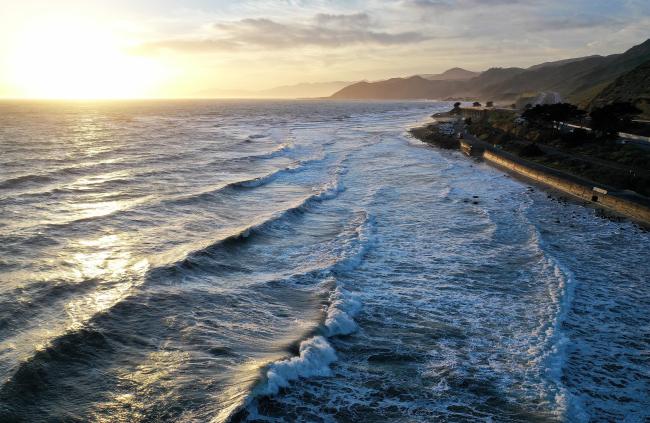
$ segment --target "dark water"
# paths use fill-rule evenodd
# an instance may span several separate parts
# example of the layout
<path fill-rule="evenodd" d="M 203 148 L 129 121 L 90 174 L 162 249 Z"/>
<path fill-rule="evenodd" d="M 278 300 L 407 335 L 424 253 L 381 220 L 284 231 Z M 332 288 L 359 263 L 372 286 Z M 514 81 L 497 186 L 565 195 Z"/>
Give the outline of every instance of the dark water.
<path fill-rule="evenodd" d="M 193 102 L 63 103 L 7 102 L 0 106 L 0 421 L 150 421 L 422 422 L 439 421 L 647 421 L 650 417 L 650 236 L 630 223 L 601 219 L 594 210 L 558 201 L 483 164 L 423 146 L 404 132 L 447 104 L 426 102 Z"/>

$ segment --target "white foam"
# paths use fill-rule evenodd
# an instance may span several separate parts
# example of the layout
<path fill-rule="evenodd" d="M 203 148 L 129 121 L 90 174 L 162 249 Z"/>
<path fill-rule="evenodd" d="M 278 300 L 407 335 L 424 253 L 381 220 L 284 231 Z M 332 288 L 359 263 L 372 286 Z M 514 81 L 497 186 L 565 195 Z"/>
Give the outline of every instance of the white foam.
<path fill-rule="evenodd" d="M 238 186 L 248 188 L 252 188 L 259 187 L 273 181 L 282 175 L 287 173 L 289 174 L 298 172 L 304 169 L 309 162 L 301 162 L 296 165 L 289 166 L 275 171 L 269 174 L 251 179 L 232 183 L 232 186 Z"/>
<path fill-rule="evenodd" d="M 319 192 L 313 196 L 312 200 L 319 201 L 327 200 L 335 198 L 341 193 L 345 191 L 345 187 L 338 177 L 336 180 L 326 185 L 325 185 L 324 189 Z"/>
<path fill-rule="evenodd" d="M 289 143 L 284 143 L 279 145 L 274 149 L 272 150 L 267 153 L 256 156 L 252 156 L 252 157 L 261 158 L 271 158 L 276 157 L 293 149 L 294 148 L 293 144 Z"/>
<path fill-rule="evenodd" d="M 298 356 L 272 363 L 265 370 L 264 379 L 251 393 L 241 406 L 249 408 L 249 412 L 256 415 L 254 403 L 251 407 L 251 399 L 260 396 L 277 394 L 281 388 L 288 387 L 292 381 L 316 376 L 327 377 L 332 375 L 331 364 L 337 360 L 336 352 L 326 338 L 335 336 L 348 335 L 355 332 L 358 327 L 354 319 L 361 309 L 361 303 L 357 296 L 344 289 L 341 285 L 332 278 L 328 278 L 325 282 L 329 287 L 334 283 L 336 287 L 330 294 L 325 320 L 322 330 L 323 335 L 315 336 L 301 342 Z M 356 254 L 343 260 L 343 265 L 347 270 L 357 266 L 371 245 L 373 226 L 373 219 L 364 211 L 361 215 L 362 222 L 355 227 L 356 237 L 359 244 Z M 311 199 L 321 200 L 344 190 L 338 176 L 335 181 L 326 189 Z"/>
<path fill-rule="evenodd" d="M 268 174 L 250 179 L 234 182 L 228 185 L 236 187 L 253 188 L 262 186 L 273 181 L 284 174 L 294 174 L 305 170 L 309 168 L 309 166 L 322 162 L 328 158 L 325 156 L 318 157 L 314 157 L 309 159 L 297 161 L 289 166 L 276 170 Z M 278 151 L 284 151 L 283 149 Z"/>
<path fill-rule="evenodd" d="M 355 296 L 338 286 L 330 296 L 330 304 L 327 311 L 327 316 L 325 322 L 325 331 L 327 336 L 346 335 L 350 334 L 356 331 L 357 325 L 354 318 L 361 308 L 361 304 Z"/>
<path fill-rule="evenodd" d="M 356 253 L 340 261 L 333 269 L 337 271 L 349 271 L 354 269 L 359 266 L 367 253 L 374 244 L 375 241 L 374 232 L 375 223 L 374 218 L 365 211 L 361 213 L 362 217 L 362 221 L 355 229 L 358 246 Z"/>
<path fill-rule="evenodd" d="M 543 254 L 548 266 L 552 270 L 554 278 L 558 283 L 554 290 L 550 291 L 551 300 L 555 308 L 555 314 L 545 331 L 546 337 L 545 350 L 542 354 L 543 370 L 546 376 L 556 387 L 554 398 L 560 414 L 565 418 L 578 422 L 588 422 L 589 418 L 582 406 L 580 399 L 571 393 L 563 383 L 562 377 L 567 358 L 567 348 L 571 341 L 569 337 L 562 328 L 572 304 L 574 296 L 576 282 L 574 274 L 550 253 L 542 236 L 537 228 L 533 226 L 533 239 L 539 250 Z"/>
<path fill-rule="evenodd" d="M 267 368 L 264 381 L 255 391 L 255 395 L 276 395 L 281 388 L 288 387 L 291 381 L 301 378 L 307 378 L 317 376 L 331 376 L 330 364 L 337 360 L 336 352 L 324 336 L 316 336 L 301 342 L 298 356 L 273 363 Z M 354 317 L 361 308 L 361 304 L 353 294 L 337 286 L 330 296 L 330 301 L 324 326 L 326 336 L 348 335 L 356 331 L 357 327 Z"/>
<path fill-rule="evenodd" d="M 316 336 L 301 342 L 298 356 L 271 364 L 266 371 L 266 382 L 258 387 L 257 395 L 274 395 L 278 393 L 279 389 L 289 386 L 290 382 L 297 379 L 318 376 L 331 376 L 331 371 L 329 365 L 337 359 L 335 351 L 326 339 L 322 336 Z"/>

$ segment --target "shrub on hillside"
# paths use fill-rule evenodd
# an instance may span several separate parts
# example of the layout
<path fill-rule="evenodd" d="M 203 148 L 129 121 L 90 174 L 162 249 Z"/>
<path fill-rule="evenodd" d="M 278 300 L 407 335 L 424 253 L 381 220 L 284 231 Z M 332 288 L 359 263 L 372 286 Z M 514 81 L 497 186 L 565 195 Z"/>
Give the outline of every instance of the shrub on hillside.
<path fill-rule="evenodd" d="M 580 118 L 586 114 L 586 112 L 569 103 L 556 103 L 558 104 L 537 105 L 531 109 L 527 109 L 522 115 L 522 117 L 535 126 L 546 128 L 558 129 L 558 123 L 565 122 Z"/>
<path fill-rule="evenodd" d="M 537 145 L 533 143 L 534 144 L 529 144 L 521 148 L 519 154 L 523 157 L 535 157 L 544 155 L 544 153 Z"/>
<path fill-rule="evenodd" d="M 593 142 L 595 138 L 594 134 L 586 130 L 582 129 L 575 129 L 574 131 L 565 133 L 562 134 L 560 139 L 562 144 L 564 144 L 570 147 L 575 147 L 583 145 L 589 143 Z"/>
<path fill-rule="evenodd" d="M 594 109 L 590 114 L 591 120 L 591 127 L 597 136 L 605 138 L 616 138 L 618 133 L 626 126 L 630 124 L 632 117 L 641 113 L 641 110 L 629 102 L 618 102 Z"/>

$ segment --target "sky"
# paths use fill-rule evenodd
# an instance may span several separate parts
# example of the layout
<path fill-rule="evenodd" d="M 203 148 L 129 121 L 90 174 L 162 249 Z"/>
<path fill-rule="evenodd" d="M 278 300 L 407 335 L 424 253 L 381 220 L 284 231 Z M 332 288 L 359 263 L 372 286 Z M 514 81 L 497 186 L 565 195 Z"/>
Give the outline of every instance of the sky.
<path fill-rule="evenodd" d="M 0 97 L 56 98 L 205 97 L 307 82 L 375 80 L 426 73 L 438 73 L 455 66 L 477 71 L 497 66 L 528 66 L 546 61 L 590 55 L 621 52 L 650 38 L 650 0 L 388 0 L 384 1 L 264 0 L 227 1 L 223 0 L 22 0 L 18 1 L 0 0 Z"/>

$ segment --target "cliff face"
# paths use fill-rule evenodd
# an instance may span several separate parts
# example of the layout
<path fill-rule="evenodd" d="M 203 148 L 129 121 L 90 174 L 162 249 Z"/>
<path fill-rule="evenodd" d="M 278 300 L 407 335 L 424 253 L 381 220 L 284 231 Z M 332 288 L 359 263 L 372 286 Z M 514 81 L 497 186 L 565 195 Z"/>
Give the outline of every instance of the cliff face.
<path fill-rule="evenodd" d="M 514 68 L 493 68 L 473 78 L 462 80 L 431 80 L 420 77 L 398 78 L 373 83 L 363 82 L 346 87 L 334 94 L 332 98 L 345 99 L 443 99 L 449 97 L 473 97 L 485 100 L 512 101 L 524 95 L 542 91 L 558 92 L 561 96 L 574 103 L 585 106 L 606 86 L 622 75 L 632 70 L 650 59 L 650 39 L 643 43 L 630 49 L 624 53 L 607 56 L 593 56 L 537 65 L 528 69 Z"/>
<path fill-rule="evenodd" d="M 634 104 L 643 111 L 642 117 L 646 118 L 650 118 L 650 60 L 649 60 L 618 78 L 606 87 L 601 93 L 596 96 L 590 104 L 590 108 L 598 107 L 615 102 L 630 102 Z"/>

